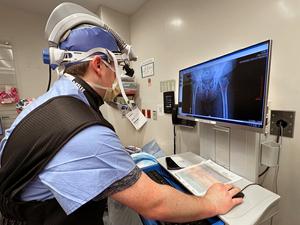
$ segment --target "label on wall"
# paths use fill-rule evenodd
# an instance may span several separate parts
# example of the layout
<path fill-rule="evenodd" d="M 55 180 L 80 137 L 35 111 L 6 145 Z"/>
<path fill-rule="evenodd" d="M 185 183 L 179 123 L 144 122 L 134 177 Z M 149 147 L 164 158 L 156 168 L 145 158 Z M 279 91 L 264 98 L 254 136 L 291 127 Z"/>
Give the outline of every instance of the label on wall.
<path fill-rule="evenodd" d="M 146 61 L 142 62 L 141 67 L 141 74 L 142 78 L 145 78 L 150 76 L 154 76 L 154 58 L 149 58 L 151 59 L 145 60 Z"/>
<path fill-rule="evenodd" d="M 167 80 L 163 81 L 160 81 L 160 92 L 162 92 L 175 91 L 175 84 L 176 84 L 175 80 Z"/>
<path fill-rule="evenodd" d="M 137 106 L 135 109 L 127 113 L 126 116 L 135 128 L 137 130 L 139 130 L 147 121 L 147 120 L 143 114 L 139 109 Z"/>

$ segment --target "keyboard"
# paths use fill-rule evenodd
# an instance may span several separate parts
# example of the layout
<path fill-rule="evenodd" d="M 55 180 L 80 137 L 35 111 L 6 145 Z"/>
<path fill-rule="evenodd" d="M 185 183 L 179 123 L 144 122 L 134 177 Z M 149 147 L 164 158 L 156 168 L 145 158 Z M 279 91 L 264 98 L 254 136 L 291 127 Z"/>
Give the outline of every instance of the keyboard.
<path fill-rule="evenodd" d="M 145 173 L 151 178 L 151 179 L 157 183 L 161 184 L 170 185 L 165 179 L 165 178 L 156 171 L 154 170 L 152 170 Z"/>

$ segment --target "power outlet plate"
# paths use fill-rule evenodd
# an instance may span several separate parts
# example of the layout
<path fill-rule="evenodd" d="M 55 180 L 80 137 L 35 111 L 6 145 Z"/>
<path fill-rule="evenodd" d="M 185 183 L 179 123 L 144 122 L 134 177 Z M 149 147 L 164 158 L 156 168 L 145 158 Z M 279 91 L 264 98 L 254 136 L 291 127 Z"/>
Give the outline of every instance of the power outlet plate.
<path fill-rule="evenodd" d="M 295 115 L 295 111 L 287 111 L 275 110 L 271 110 L 270 132 L 271 135 L 278 135 L 279 133 L 279 128 L 276 123 L 280 120 L 283 120 L 287 122 L 287 126 L 283 129 L 283 134 L 281 134 L 285 137 L 288 137 L 293 138 L 294 132 Z"/>

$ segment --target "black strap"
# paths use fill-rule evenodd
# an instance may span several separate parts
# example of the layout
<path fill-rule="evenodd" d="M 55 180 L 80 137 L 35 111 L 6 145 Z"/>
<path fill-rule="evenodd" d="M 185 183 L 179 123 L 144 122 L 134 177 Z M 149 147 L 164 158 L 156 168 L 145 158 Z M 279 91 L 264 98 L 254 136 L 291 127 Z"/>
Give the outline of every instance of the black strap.
<path fill-rule="evenodd" d="M 59 96 L 49 100 L 28 114 L 14 129 L 7 142 L 3 151 L 0 172 L 0 196 L 10 200 L 14 199 L 27 184 L 34 179 L 59 150 L 66 143 L 76 134 L 83 129 L 92 125 L 98 124 L 114 129 L 100 114 L 96 112 L 79 99 L 69 96 Z M 0 202 L 0 209 L 4 207 Z"/>
<path fill-rule="evenodd" d="M 102 97 L 88 84 L 82 79 L 79 77 L 77 76 L 76 75 L 72 81 L 83 93 L 87 99 L 90 105 L 95 111 L 100 113 L 99 108 L 100 106 L 104 104 Z"/>

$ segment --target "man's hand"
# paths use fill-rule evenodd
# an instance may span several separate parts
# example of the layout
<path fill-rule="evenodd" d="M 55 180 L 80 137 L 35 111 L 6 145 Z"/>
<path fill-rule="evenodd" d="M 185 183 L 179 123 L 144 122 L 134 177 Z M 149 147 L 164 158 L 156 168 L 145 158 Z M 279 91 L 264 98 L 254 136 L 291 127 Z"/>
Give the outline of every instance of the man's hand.
<path fill-rule="evenodd" d="M 211 186 L 206 193 L 204 197 L 204 199 L 210 202 L 215 209 L 215 214 L 218 215 L 227 213 L 227 212 L 235 206 L 243 202 L 243 198 L 232 198 L 233 196 L 239 192 L 240 192 L 240 189 L 232 186 L 233 185 L 227 184 L 216 183 Z"/>

